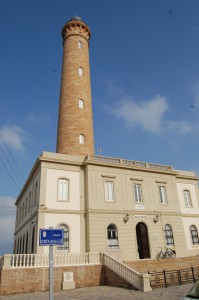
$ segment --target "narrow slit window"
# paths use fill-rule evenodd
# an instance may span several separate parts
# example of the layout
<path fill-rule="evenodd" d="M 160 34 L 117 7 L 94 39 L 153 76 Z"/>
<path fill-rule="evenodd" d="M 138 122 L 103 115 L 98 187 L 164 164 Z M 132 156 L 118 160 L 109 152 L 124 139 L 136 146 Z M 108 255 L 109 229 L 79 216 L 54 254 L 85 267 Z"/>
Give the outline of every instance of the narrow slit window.
<path fill-rule="evenodd" d="M 81 99 L 79 99 L 79 108 L 82 109 L 84 108 L 84 101 Z"/>
<path fill-rule="evenodd" d="M 78 41 L 78 48 L 81 49 L 83 48 L 83 46 L 81 41 Z"/>
<path fill-rule="evenodd" d="M 83 68 L 79 67 L 78 70 L 78 74 L 81 76 L 83 76 Z"/>
<path fill-rule="evenodd" d="M 80 144 L 84 144 L 84 135 L 80 134 L 79 137 L 79 142 Z"/>

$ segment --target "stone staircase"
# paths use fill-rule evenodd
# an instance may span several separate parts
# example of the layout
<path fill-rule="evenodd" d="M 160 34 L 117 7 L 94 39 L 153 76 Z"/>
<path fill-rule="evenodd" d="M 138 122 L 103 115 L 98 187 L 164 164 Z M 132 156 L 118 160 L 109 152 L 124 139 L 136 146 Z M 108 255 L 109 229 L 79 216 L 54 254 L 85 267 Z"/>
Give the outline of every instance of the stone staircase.
<path fill-rule="evenodd" d="M 145 259 L 137 261 L 124 261 L 123 263 L 140 273 L 147 273 L 148 271 L 153 272 L 158 272 L 164 270 L 176 270 L 187 269 L 191 267 L 195 267 L 193 268 L 199 267 L 199 255 L 195 256 L 185 257 L 166 259 Z"/>

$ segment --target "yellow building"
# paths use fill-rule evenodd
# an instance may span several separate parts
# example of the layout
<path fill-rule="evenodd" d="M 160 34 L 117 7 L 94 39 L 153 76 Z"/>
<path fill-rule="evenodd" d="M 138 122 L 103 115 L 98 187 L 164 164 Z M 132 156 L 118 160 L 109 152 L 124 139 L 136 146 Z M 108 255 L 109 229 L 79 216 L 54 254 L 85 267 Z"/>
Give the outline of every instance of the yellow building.
<path fill-rule="evenodd" d="M 62 31 L 63 43 L 63 58 L 57 141 L 57 153 L 43 152 L 38 158 L 16 202 L 17 211 L 14 241 L 14 253 L 48 253 L 47 247 L 40 247 L 38 242 L 39 228 L 64 228 L 64 245 L 55 248 L 57 253 L 98 251 L 107 252 L 120 260 L 133 260 L 151 258 L 155 258 L 160 247 L 169 247 L 176 252 L 177 257 L 189 256 L 199 254 L 199 240 L 198 236 L 199 224 L 199 206 L 198 179 L 193 172 L 176 170 L 169 166 L 94 155 L 94 147 L 89 58 L 90 29 L 78 16 L 66 23 Z"/>

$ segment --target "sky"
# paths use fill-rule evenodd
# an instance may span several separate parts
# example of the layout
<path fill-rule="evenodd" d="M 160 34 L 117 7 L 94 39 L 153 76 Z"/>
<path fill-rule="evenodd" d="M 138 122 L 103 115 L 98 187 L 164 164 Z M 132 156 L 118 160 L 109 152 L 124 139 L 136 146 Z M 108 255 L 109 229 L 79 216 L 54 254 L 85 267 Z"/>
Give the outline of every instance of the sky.
<path fill-rule="evenodd" d="M 94 124 L 95 154 L 172 166 L 177 169 L 194 171 L 199 176 L 199 0 L 95 0 L 58 1 L 48 0 L 0 0 L 0 102 L 1 106 L 0 115 L 0 255 L 4 253 L 12 253 L 15 216 L 15 201 L 37 157 L 44 151 L 55 152 L 62 57 L 62 45 L 61 30 L 65 23 L 77 14 L 89 25 L 91 31 L 90 54 L 91 82 Z"/>

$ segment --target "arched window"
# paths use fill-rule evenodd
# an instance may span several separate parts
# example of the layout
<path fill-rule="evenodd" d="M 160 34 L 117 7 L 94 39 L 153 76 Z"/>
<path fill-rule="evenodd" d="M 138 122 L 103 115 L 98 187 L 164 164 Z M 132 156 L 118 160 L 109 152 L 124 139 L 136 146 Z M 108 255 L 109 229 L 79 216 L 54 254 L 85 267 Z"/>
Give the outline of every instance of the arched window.
<path fill-rule="evenodd" d="M 18 237 L 17 244 L 17 254 L 21 253 L 20 252 L 20 239 Z"/>
<path fill-rule="evenodd" d="M 174 241 L 172 227 L 168 224 L 167 223 L 164 227 L 165 238 L 166 244 L 167 246 L 171 246 L 174 245 Z"/>
<path fill-rule="evenodd" d="M 61 229 L 65 230 L 64 231 L 64 244 L 60 246 L 57 247 L 57 251 L 69 252 L 69 227 L 65 224 L 61 224 L 56 228 Z"/>
<path fill-rule="evenodd" d="M 35 235 L 35 227 L 33 227 L 32 232 L 32 240 L 31 251 L 32 255 L 34 253 L 34 249 Z"/>
<path fill-rule="evenodd" d="M 32 203 L 31 204 L 32 200 L 31 192 L 29 192 L 29 200 L 28 209 L 28 213 L 30 213 L 30 210 Z"/>
<path fill-rule="evenodd" d="M 15 239 L 14 246 L 14 254 L 17 254 L 17 241 Z"/>
<path fill-rule="evenodd" d="M 20 247 L 19 252 L 21 255 L 22 251 L 22 235 L 20 238 Z"/>
<path fill-rule="evenodd" d="M 78 74 L 81 76 L 83 76 L 83 69 L 84 68 L 80 67 L 78 69 Z"/>
<path fill-rule="evenodd" d="M 191 225 L 190 230 L 192 240 L 192 244 L 194 245 L 199 244 L 198 232 L 196 226 L 195 225 Z"/>
<path fill-rule="evenodd" d="M 36 206 L 37 202 L 38 186 L 38 184 L 36 181 L 35 185 L 34 194 L 34 208 Z"/>
<path fill-rule="evenodd" d="M 118 239 L 118 235 L 117 226 L 113 224 L 109 224 L 109 226 L 107 228 L 107 236 L 108 248 L 111 249 L 117 249 L 119 248 Z"/>
<path fill-rule="evenodd" d="M 61 201 L 69 201 L 69 180 L 64 178 L 60 178 L 58 181 L 58 200 Z"/>
<path fill-rule="evenodd" d="M 25 233 L 23 236 L 23 241 L 22 250 L 22 254 L 24 254 L 25 246 Z"/>
<path fill-rule="evenodd" d="M 26 245 L 25 252 L 27 255 L 28 251 L 28 232 L 27 230 L 26 237 Z"/>
<path fill-rule="evenodd" d="M 79 99 L 79 108 L 83 109 L 84 107 L 84 101 L 81 99 Z"/>
<path fill-rule="evenodd" d="M 78 41 L 78 48 L 81 49 L 83 48 L 83 46 L 81 41 Z"/>
<path fill-rule="evenodd" d="M 26 196 L 25 205 L 25 210 L 24 217 L 26 217 L 27 213 L 28 199 Z"/>
<path fill-rule="evenodd" d="M 79 142 L 80 144 L 84 144 L 84 135 L 80 134 L 79 137 Z"/>

